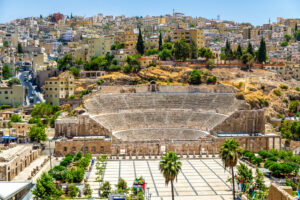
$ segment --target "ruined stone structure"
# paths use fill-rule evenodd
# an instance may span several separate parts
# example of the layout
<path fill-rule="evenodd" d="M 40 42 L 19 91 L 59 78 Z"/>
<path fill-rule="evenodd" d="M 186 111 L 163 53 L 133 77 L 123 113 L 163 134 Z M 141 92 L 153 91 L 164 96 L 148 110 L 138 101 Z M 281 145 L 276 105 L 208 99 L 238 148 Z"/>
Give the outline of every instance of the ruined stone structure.
<path fill-rule="evenodd" d="M 10 181 L 17 175 L 26 167 L 30 165 L 31 161 L 32 162 L 39 156 L 40 150 L 34 150 L 32 145 L 17 145 L 17 146 L 3 150 L 0 153 L 0 180 L 3 181 Z"/>
<path fill-rule="evenodd" d="M 72 141 L 82 147 L 83 141 L 91 153 L 124 154 L 160 154 L 164 151 L 173 151 L 185 154 L 199 154 L 203 152 L 213 153 L 217 152 L 220 146 L 227 136 L 227 133 L 234 134 L 227 137 L 236 137 L 244 147 L 255 152 L 260 148 L 268 149 L 270 143 L 268 137 L 264 136 L 264 110 L 251 110 L 245 101 L 236 99 L 234 91 L 231 87 L 219 86 L 194 87 L 172 86 L 158 86 L 153 82 L 149 87 L 145 86 L 135 88 L 135 93 L 117 93 L 115 88 L 111 94 L 108 88 L 103 87 L 103 90 L 92 95 L 85 99 L 85 105 L 86 113 L 75 118 L 63 119 L 58 119 L 55 125 L 56 137 L 102 136 L 103 139 L 92 139 L 88 137 L 84 141 L 74 138 Z M 70 152 L 74 149 L 70 140 L 61 140 L 56 142 L 56 151 L 57 155 L 63 155 Z M 121 89 L 126 91 L 126 87 Z M 102 145 L 102 150 L 98 150 Z M 90 149 L 94 148 L 94 152 Z"/>

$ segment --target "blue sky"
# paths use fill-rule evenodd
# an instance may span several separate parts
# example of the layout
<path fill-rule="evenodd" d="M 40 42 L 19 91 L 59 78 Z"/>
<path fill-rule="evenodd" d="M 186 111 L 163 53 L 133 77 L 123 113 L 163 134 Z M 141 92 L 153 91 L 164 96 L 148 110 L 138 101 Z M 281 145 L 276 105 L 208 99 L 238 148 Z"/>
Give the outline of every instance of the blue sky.
<path fill-rule="evenodd" d="M 119 15 L 124 14 L 127 16 L 142 16 L 149 15 L 157 16 L 165 14 L 171 14 L 173 7 L 176 11 L 185 13 L 187 15 L 209 18 L 210 19 L 215 18 L 219 14 L 222 19 L 233 20 L 239 22 L 250 22 L 257 26 L 266 23 L 268 23 L 269 17 L 273 23 L 277 17 L 292 18 L 300 18 L 300 0 L 216 0 L 0 0 L 0 23 L 6 23 L 14 19 L 40 15 L 47 16 L 52 13 L 57 12 L 70 15 L 71 11 L 73 15 L 92 16 L 98 13 L 102 13 L 105 15 Z"/>

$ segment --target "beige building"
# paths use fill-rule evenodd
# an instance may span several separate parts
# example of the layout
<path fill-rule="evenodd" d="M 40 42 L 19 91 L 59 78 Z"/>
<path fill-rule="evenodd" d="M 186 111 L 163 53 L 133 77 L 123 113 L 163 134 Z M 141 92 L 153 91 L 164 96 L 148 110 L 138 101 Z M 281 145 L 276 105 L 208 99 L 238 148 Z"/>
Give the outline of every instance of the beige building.
<path fill-rule="evenodd" d="M 25 87 L 21 85 L 16 85 L 8 86 L 4 85 L 6 86 L 0 86 L 0 104 L 13 105 L 11 106 L 23 105 L 24 103 L 26 91 L 26 89 Z"/>
<path fill-rule="evenodd" d="M 106 55 L 106 53 L 110 52 L 111 48 L 111 47 L 114 43 L 115 37 L 111 35 L 105 35 L 107 36 L 102 36 L 98 38 L 93 38 L 88 40 L 88 59 L 90 59 L 92 57 L 98 56 L 102 56 Z"/>
<path fill-rule="evenodd" d="M 62 99 L 67 98 L 72 95 L 74 95 L 75 88 L 74 83 L 74 78 L 73 74 L 67 71 L 62 73 L 57 77 L 52 77 L 45 81 L 45 85 L 43 87 L 45 101 L 51 103 L 58 105 L 59 105 L 59 100 Z"/>
<path fill-rule="evenodd" d="M 34 150 L 32 145 L 17 145 L 17 146 L 3 150 L 0 153 L 0 180 L 3 181 L 10 181 L 28 166 L 38 157 L 40 150 Z"/>
<path fill-rule="evenodd" d="M 186 42 L 190 44 L 192 40 L 196 43 L 197 47 L 199 48 L 203 46 L 204 46 L 204 39 L 203 32 L 202 30 L 194 29 L 188 29 L 190 30 L 182 29 L 176 29 L 178 30 L 174 30 L 172 36 L 172 40 L 175 41 L 179 40 L 183 38 L 187 41 Z"/>

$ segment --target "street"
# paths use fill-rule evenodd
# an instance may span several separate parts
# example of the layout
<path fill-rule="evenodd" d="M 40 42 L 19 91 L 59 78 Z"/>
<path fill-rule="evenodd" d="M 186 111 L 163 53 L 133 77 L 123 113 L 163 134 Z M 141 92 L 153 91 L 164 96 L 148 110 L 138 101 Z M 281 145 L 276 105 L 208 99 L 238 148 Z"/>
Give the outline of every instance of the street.
<path fill-rule="evenodd" d="M 21 85 L 25 86 L 27 88 L 26 101 L 25 99 L 26 103 L 25 106 L 31 106 L 39 103 L 44 102 L 43 96 L 38 90 L 37 92 L 36 86 L 33 86 L 31 80 L 30 74 L 29 71 L 21 71 L 17 74 L 17 78 L 19 78 Z M 27 82 L 26 79 L 26 75 L 27 77 Z M 29 100 L 32 99 L 31 101 Z"/>

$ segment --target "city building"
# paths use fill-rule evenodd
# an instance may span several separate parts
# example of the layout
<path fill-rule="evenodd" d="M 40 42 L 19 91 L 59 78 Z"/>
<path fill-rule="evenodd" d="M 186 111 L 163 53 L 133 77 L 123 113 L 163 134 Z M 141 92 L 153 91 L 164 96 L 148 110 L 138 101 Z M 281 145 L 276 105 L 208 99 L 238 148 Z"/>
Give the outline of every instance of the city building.
<path fill-rule="evenodd" d="M 26 91 L 26 87 L 25 87 L 21 85 L 15 85 L 15 84 L 11 86 L 5 85 L 0 86 L 0 104 L 4 104 L 13 106 L 22 105 L 24 104 Z"/>
<path fill-rule="evenodd" d="M 200 47 L 204 46 L 204 41 L 203 30 L 193 29 L 178 29 L 174 30 L 172 35 L 172 39 L 174 42 L 183 38 L 185 39 L 188 44 L 190 44 L 192 40 L 193 41 L 195 42 L 198 48 L 202 48 Z"/>
<path fill-rule="evenodd" d="M 60 99 L 68 98 L 69 96 L 74 95 L 75 87 L 74 82 L 74 78 L 73 74 L 67 71 L 62 73 L 56 77 L 52 77 L 45 81 L 45 85 L 43 87 L 44 99 L 45 97 L 46 102 L 54 104 L 59 105 Z"/>

